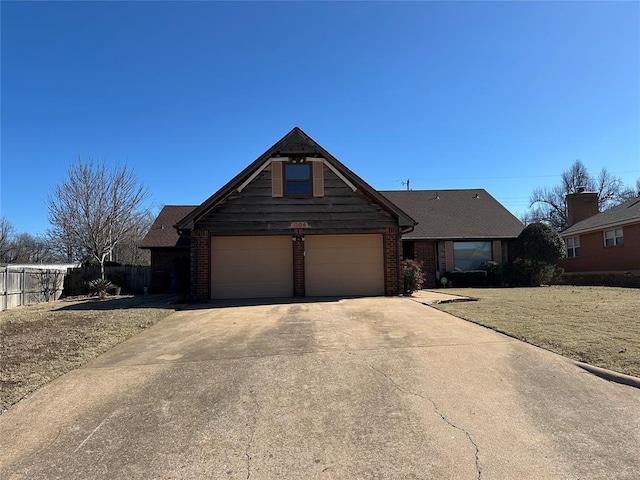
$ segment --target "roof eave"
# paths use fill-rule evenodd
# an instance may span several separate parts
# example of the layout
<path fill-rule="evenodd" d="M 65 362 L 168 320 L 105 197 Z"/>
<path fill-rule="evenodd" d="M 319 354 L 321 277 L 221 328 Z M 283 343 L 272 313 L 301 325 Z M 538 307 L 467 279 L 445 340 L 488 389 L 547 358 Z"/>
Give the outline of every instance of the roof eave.
<path fill-rule="evenodd" d="M 606 229 L 613 228 L 628 226 L 629 225 L 640 224 L 640 218 L 623 221 L 613 222 L 599 225 L 592 227 L 578 228 L 572 231 L 570 226 L 566 231 L 560 232 L 561 237 L 569 236 L 573 236 L 588 233 L 595 233 Z"/>
<path fill-rule="evenodd" d="M 412 236 L 405 238 L 408 240 L 431 240 L 436 241 L 457 240 L 466 240 L 470 241 L 477 240 L 514 240 L 519 236 L 517 235 L 508 236 L 500 235 L 485 236 L 471 235 L 463 236 L 455 235 L 450 236 Z"/>

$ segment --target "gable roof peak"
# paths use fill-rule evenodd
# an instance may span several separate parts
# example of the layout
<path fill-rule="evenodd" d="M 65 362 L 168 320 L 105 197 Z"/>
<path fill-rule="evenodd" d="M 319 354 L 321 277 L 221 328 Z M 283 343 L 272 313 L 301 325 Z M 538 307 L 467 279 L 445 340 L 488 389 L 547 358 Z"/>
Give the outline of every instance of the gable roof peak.
<path fill-rule="evenodd" d="M 304 155 L 321 157 L 330 165 L 342 174 L 349 181 L 375 200 L 379 204 L 388 211 L 397 216 L 401 227 L 413 227 L 416 223 L 414 219 L 409 216 L 397 206 L 373 188 L 338 160 L 298 127 L 296 126 L 260 156 L 204 202 L 175 225 L 179 229 L 191 229 L 199 218 L 222 201 L 254 174 L 259 169 L 263 167 L 272 157 L 294 155 Z"/>

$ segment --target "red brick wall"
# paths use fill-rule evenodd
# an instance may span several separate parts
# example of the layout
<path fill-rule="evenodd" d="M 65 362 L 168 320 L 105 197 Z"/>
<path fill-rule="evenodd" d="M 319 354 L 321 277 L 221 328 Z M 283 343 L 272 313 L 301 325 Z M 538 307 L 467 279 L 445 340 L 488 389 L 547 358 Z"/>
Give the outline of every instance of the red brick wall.
<path fill-rule="evenodd" d="M 423 272 L 426 274 L 425 283 L 428 288 L 432 288 L 436 286 L 437 256 L 437 241 L 419 240 L 413 241 L 414 247 L 413 245 L 414 260 L 421 264 Z"/>
<path fill-rule="evenodd" d="M 603 231 L 580 235 L 580 256 L 575 258 L 565 258 L 559 264 L 568 272 L 618 271 L 619 270 L 640 270 L 640 224 L 623 226 L 624 245 L 609 247 L 604 247 Z"/>
<path fill-rule="evenodd" d="M 592 192 L 584 192 L 580 193 L 575 193 L 566 195 L 567 211 L 567 222 L 569 226 L 599 213 L 598 200 L 598 193 Z"/>
<path fill-rule="evenodd" d="M 298 240 L 293 242 L 293 264 L 294 286 L 294 297 L 305 297 L 305 271 L 304 267 L 305 257 L 304 255 L 305 249 L 304 241 Z"/>
<path fill-rule="evenodd" d="M 384 236 L 385 260 L 385 291 L 386 295 L 397 295 L 401 293 L 400 267 L 401 253 L 401 236 L 399 227 L 386 228 Z"/>
<path fill-rule="evenodd" d="M 195 230 L 192 232 L 191 255 L 191 294 L 194 300 L 208 300 L 210 296 L 210 259 L 211 243 L 208 230 Z"/>
<path fill-rule="evenodd" d="M 586 272 L 570 272 L 562 274 L 556 283 L 558 284 L 571 285 L 602 286 L 631 287 L 640 288 L 640 272 L 636 271 L 620 271 L 616 272 L 604 272 L 600 273 Z"/>

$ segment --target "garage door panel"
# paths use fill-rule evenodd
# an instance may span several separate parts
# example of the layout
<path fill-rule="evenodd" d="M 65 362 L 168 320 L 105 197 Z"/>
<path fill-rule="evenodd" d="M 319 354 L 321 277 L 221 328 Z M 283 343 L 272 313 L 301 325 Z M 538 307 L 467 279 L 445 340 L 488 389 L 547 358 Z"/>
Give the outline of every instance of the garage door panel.
<path fill-rule="evenodd" d="M 211 296 L 215 299 L 289 297 L 293 295 L 293 265 L 291 236 L 254 236 L 252 237 L 212 237 L 212 248 Z"/>
<path fill-rule="evenodd" d="M 376 234 L 359 234 L 357 235 L 321 235 L 307 236 L 305 243 L 305 287 L 307 296 L 380 295 L 384 295 L 384 264 L 382 235 Z"/>

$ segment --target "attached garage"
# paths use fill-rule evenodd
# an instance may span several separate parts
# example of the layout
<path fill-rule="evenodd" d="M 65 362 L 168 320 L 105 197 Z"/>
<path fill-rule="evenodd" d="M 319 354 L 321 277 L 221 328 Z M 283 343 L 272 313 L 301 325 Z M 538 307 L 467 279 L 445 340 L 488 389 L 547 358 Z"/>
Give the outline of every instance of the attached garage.
<path fill-rule="evenodd" d="M 179 235 L 189 239 L 191 247 L 191 299 L 198 300 L 241 298 L 255 298 L 394 295 L 403 292 L 400 271 L 402 234 L 411 231 L 416 224 L 414 220 L 351 171 L 301 130 L 297 126 L 211 196 L 174 225 Z"/>
<path fill-rule="evenodd" d="M 305 238 L 305 284 L 306 296 L 335 296 L 364 295 L 368 296 L 381 295 L 385 293 L 383 236 L 379 234 L 349 234 L 345 235 L 310 235 Z"/>
<path fill-rule="evenodd" d="M 211 299 L 217 299 L 287 297 L 293 297 L 293 260 L 291 236 L 278 235 L 280 236 L 230 236 L 212 237 L 211 246 Z"/>

